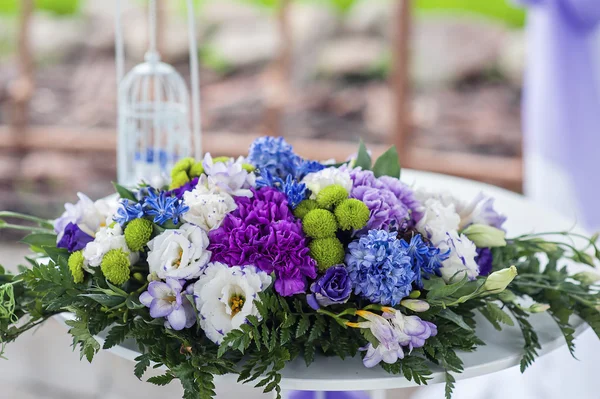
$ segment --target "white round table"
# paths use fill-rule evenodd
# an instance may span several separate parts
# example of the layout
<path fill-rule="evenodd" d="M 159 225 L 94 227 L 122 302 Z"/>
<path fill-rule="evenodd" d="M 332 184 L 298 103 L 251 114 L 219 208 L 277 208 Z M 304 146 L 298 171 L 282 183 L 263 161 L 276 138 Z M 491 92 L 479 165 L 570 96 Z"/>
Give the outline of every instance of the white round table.
<path fill-rule="evenodd" d="M 493 186 L 463 179 L 437 174 L 406 170 L 402 173 L 402 181 L 414 187 L 436 192 L 447 192 L 463 200 L 471 200 L 482 191 L 496 199 L 496 209 L 508 217 L 505 225 L 509 237 L 526 233 L 571 230 L 576 222 L 527 200 L 521 195 Z M 281 386 L 283 390 L 338 391 L 376 391 L 373 397 L 384 398 L 384 390 L 417 386 L 403 377 L 390 375 L 380 368 L 366 369 L 359 357 L 343 360 L 331 357 L 317 356 L 314 363 L 307 368 L 303 359 L 299 358 L 289 364 L 282 372 Z M 501 332 L 497 331 L 481 316 L 478 320 L 477 334 L 488 344 L 474 352 L 461 354 L 464 364 L 464 372 L 455 376 L 457 380 L 493 373 L 517 365 L 522 357 L 523 338 L 518 327 L 505 327 Z M 563 345 L 564 341 L 563 336 L 548 314 L 537 314 L 531 316 L 531 321 L 538 332 L 542 350 L 538 352 L 543 355 Z M 111 349 L 115 355 L 132 361 L 138 354 L 132 341 Z M 433 366 L 433 374 L 429 384 L 444 382 L 444 374 L 440 368 Z M 217 376 L 216 383 L 227 384 L 236 383 L 236 375 Z M 581 334 L 587 326 L 578 318 L 574 318 L 573 322 L 576 328 L 576 335 Z"/>

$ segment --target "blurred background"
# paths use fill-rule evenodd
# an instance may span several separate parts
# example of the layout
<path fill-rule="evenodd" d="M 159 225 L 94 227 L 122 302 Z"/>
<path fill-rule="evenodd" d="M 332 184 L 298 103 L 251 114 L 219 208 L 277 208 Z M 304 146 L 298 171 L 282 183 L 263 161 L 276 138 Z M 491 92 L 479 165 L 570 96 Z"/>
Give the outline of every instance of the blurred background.
<path fill-rule="evenodd" d="M 360 137 L 376 151 L 394 143 L 400 148 L 403 166 L 461 176 L 492 183 L 518 192 L 523 188 L 521 117 L 522 82 L 525 63 L 525 12 L 502 0 L 413 0 L 410 10 L 393 0 L 196 0 L 196 18 L 199 47 L 204 142 L 206 151 L 229 155 L 242 155 L 257 134 L 285 135 L 303 155 L 317 159 L 346 156 L 354 151 Z M 77 190 L 97 199 L 111 192 L 116 173 L 116 103 L 114 2 L 95 0 L 0 0 L 0 208 L 55 218 L 61 211 L 63 202 L 74 202 Z M 137 381 L 131 372 L 132 364 L 102 352 L 93 365 L 82 362 L 69 350 L 69 338 L 57 323 L 52 322 L 42 330 L 7 349 L 10 362 L 0 362 L 3 399 L 72 398 L 179 397 L 178 384 L 160 390 Z M 175 66 L 186 79 L 189 75 L 185 6 L 180 0 L 159 0 L 158 25 L 158 48 L 165 61 Z M 143 0 L 122 0 L 127 70 L 142 60 L 147 46 L 147 9 Z M 0 230 L 1 263 L 11 268 L 18 264 L 25 250 L 10 243 L 17 237 Z M 226 399 L 242 392 L 242 388 L 229 387 L 218 396 Z M 409 398 L 413 391 L 393 392 L 389 398 Z M 263 396 L 243 391 L 250 398 Z"/>

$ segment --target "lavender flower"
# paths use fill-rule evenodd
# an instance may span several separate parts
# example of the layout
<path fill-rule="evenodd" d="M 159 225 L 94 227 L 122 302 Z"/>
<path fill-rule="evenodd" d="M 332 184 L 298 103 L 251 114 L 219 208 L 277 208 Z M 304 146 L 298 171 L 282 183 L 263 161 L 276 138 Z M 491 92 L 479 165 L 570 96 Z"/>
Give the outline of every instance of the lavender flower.
<path fill-rule="evenodd" d="M 426 340 L 431 337 L 437 335 L 437 327 L 433 323 L 423 320 L 417 316 L 408 316 L 404 315 L 398 310 L 391 308 L 384 308 L 384 313 L 383 317 L 389 319 L 400 337 L 399 342 L 401 346 L 407 346 L 411 352 L 413 348 L 419 348 L 424 346 Z"/>
<path fill-rule="evenodd" d="M 68 223 L 65 228 L 62 236 L 57 245 L 58 248 L 64 248 L 71 252 L 75 252 L 79 250 L 84 249 L 88 243 L 94 240 L 94 238 L 83 231 L 74 223 Z"/>
<path fill-rule="evenodd" d="M 398 332 L 386 318 L 364 310 L 360 310 L 355 313 L 367 321 L 356 323 L 347 323 L 348 326 L 356 328 L 368 328 L 379 343 L 376 347 L 370 342 L 366 347 L 360 349 L 367 352 L 363 360 L 364 367 L 371 368 L 377 365 L 382 361 L 389 364 L 394 364 L 400 359 L 404 359 L 404 351 L 400 344 L 401 337 Z"/>
<path fill-rule="evenodd" d="M 127 199 L 123 199 L 120 201 L 120 205 L 117 210 L 117 214 L 112 218 L 122 226 L 130 221 L 144 216 L 144 211 L 142 206 L 140 203 L 136 203 Z"/>
<path fill-rule="evenodd" d="M 184 294 L 193 294 L 193 287 L 191 284 L 185 292 L 182 285 L 184 281 L 170 278 L 166 278 L 166 282 L 155 281 L 149 282 L 148 291 L 141 294 L 139 298 L 140 302 L 150 309 L 150 316 L 154 318 L 159 318 L 166 317 L 167 320 L 166 325 L 174 330 L 179 330 L 192 327 L 195 323 L 196 319 L 196 315 L 192 305 Z"/>
<path fill-rule="evenodd" d="M 322 306 L 327 306 L 346 303 L 351 295 L 352 285 L 347 270 L 342 264 L 338 266 L 334 266 L 326 270 L 325 274 L 312 284 L 310 288 L 311 294 L 307 295 L 307 302 L 313 309 L 317 310 Z"/>
<path fill-rule="evenodd" d="M 273 188 L 265 187 L 257 190 L 252 189 L 253 198 L 235 197 L 237 209 L 227 215 L 219 228 L 209 232 L 210 244 L 208 248 L 212 253 L 212 261 L 224 263 L 231 266 L 240 266 L 253 265 L 268 273 L 275 273 L 274 289 L 282 296 L 288 296 L 307 291 L 307 278 L 316 278 L 316 265 L 314 260 L 308 255 L 309 251 L 300 221 L 295 218 L 291 212 L 284 194 Z"/>
<path fill-rule="evenodd" d="M 395 232 L 389 232 L 382 230 L 370 230 L 368 234 L 350 243 L 346 257 L 346 262 L 350 278 L 353 284 L 355 294 L 364 296 L 372 302 L 395 306 L 405 297 L 409 295 L 412 289 L 412 284 L 416 275 L 411 262 L 411 258 L 403 247 Z"/>

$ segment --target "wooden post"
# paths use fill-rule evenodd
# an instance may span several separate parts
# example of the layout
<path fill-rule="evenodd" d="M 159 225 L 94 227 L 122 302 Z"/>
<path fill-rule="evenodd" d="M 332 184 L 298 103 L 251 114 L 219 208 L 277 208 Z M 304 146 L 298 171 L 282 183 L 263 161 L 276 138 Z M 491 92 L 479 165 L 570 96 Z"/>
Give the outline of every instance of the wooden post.
<path fill-rule="evenodd" d="M 33 60 L 29 38 L 30 26 L 34 8 L 34 4 L 33 0 L 21 0 L 20 12 L 17 41 L 18 62 L 18 77 L 11 84 L 9 90 L 13 108 L 11 120 L 11 126 L 14 133 L 18 135 L 23 134 L 28 124 L 29 108 L 29 103 L 33 94 L 34 86 L 34 73 Z"/>
<path fill-rule="evenodd" d="M 291 74 L 292 52 L 292 46 L 293 42 L 289 16 L 292 0 L 280 0 L 277 12 L 277 20 L 278 34 L 280 38 L 280 44 L 277 58 L 267 70 L 266 75 L 266 105 L 264 125 L 264 130 L 267 135 L 282 135 L 282 119 L 291 94 L 290 84 Z"/>
<path fill-rule="evenodd" d="M 411 123 L 410 96 L 410 36 L 412 21 L 412 0 L 398 0 L 395 22 L 396 21 L 393 50 L 394 54 L 391 81 L 394 94 L 394 100 L 395 120 L 391 137 L 392 143 L 397 147 L 401 160 L 405 159 L 408 152 L 408 140 L 410 132 Z"/>

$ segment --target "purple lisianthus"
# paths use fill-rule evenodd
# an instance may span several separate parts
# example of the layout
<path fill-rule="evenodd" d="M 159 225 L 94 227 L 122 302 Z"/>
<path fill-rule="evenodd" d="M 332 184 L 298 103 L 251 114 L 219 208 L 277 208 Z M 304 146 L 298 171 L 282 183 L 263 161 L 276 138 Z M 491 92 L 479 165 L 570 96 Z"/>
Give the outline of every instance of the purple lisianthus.
<path fill-rule="evenodd" d="M 325 307 L 327 306 L 346 303 L 351 295 L 352 285 L 347 270 L 342 264 L 338 266 L 334 266 L 328 269 L 323 276 L 313 283 L 310 288 L 311 294 L 307 295 L 307 302 L 314 310 L 318 310 L 321 306 Z"/>
<path fill-rule="evenodd" d="M 57 248 L 64 248 L 71 252 L 75 252 L 84 249 L 86 245 L 90 242 L 94 240 L 94 238 L 81 230 L 76 224 L 72 223 L 68 223 L 61 238 L 57 244 Z"/>
<path fill-rule="evenodd" d="M 275 273 L 274 289 L 282 296 L 289 296 L 307 291 L 307 278 L 315 279 L 316 275 L 316 263 L 309 255 L 309 251 L 300 221 L 294 217 L 289 207 L 285 194 L 271 187 L 264 187 L 260 189 L 252 189 L 253 197 L 235 197 L 237 209 L 227 215 L 220 227 L 209 233 L 210 243 L 208 250 L 212 251 L 212 261 L 224 263 L 231 266 L 240 266 L 253 265 L 268 273 Z"/>
<path fill-rule="evenodd" d="M 479 267 L 479 275 L 486 276 L 490 274 L 492 270 L 493 262 L 493 257 L 492 252 L 490 248 L 477 248 L 477 254 L 476 261 Z"/>
<path fill-rule="evenodd" d="M 185 294 L 193 294 L 193 287 L 191 284 L 186 291 L 183 288 L 183 280 L 167 278 L 166 282 L 156 281 L 149 282 L 148 290 L 140 295 L 139 299 L 141 303 L 150 308 L 150 316 L 154 318 L 166 318 L 166 325 L 174 330 L 180 330 L 191 327 L 195 324 L 196 316 L 194 309 Z"/>

